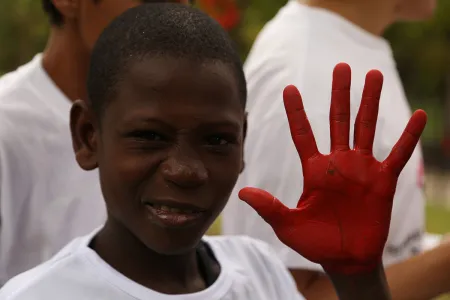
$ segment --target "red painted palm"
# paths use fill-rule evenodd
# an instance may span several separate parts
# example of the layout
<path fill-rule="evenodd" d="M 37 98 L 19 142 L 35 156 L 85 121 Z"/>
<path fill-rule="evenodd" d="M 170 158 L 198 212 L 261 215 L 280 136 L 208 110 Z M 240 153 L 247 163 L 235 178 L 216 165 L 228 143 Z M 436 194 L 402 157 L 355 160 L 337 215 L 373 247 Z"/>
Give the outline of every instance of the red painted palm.
<path fill-rule="evenodd" d="M 381 263 L 381 256 L 388 236 L 392 206 L 398 177 L 413 152 L 426 123 L 426 113 L 420 110 L 413 114 L 404 132 L 386 160 L 379 162 L 373 157 L 372 150 L 378 112 L 379 100 L 382 87 L 383 77 L 379 71 L 370 71 L 367 75 L 363 96 L 355 124 L 354 149 L 349 148 L 350 114 L 350 88 L 351 76 L 350 66 L 340 63 L 334 70 L 330 119 L 331 153 L 324 155 L 319 152 L 298 91 L 294 86 L 287 86 L 284 92 L 284 102 L 292 138 L 300 157 L 303 171 L 304 189 L 296 208 L 288 208 L 268 192 L 254 188 L 245 188 L 240 191 L 239 197 L 255 209 L 273 229 L 282 242 L 306 258 L 321 265 L 328 271 L 339 273 L 354 273 L 370 271 Z"/>

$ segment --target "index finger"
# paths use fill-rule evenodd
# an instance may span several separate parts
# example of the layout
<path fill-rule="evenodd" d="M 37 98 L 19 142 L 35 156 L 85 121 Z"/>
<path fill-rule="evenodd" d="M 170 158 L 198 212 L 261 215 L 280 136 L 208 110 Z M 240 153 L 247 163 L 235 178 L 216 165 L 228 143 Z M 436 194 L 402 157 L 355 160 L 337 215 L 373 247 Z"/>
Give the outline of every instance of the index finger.
<path fill-rule="evenodd" d="M 292 138 L 302 163 L 307 161 L 310 158 L 318 154 L 318 150 L 314 136 L 303 105 L 300 93 L 296 87 L 291 84 L 284 89 L 283 96 L 285 108 Z"/>
<path fill-rule="evenodd" d="M 426 113 L 422 110 L 417 110 L 412 116 L 409 121 L 403 133 L 397 143 L 396 143 L 388 157 L 387 157 L 383 163 L 383 165 L 391 170 L 398 176 L 399 176 L 401 172 L 413 153 L 416 146 L 425 127 L 427 121 L 427 117 Z"/>

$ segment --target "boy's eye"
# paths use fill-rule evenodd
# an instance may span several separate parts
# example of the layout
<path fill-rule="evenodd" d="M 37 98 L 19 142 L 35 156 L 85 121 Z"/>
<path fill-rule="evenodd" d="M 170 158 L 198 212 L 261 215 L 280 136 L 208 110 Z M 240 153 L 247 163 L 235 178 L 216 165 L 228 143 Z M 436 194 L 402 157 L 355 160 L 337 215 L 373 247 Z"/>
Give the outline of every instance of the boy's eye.
<path fill-rule="evenodd" d="M 162 136 L 154 132 L 150 132 L 145 135 L 145 138 L 153 141 L 158 141 L 163 140 Z"/>
<path fill-rule="evenodd" d="M 227 139 L 219 136 L 213 136 L 208 138 L 208 144 L 210 145 L 217 146 L 226 145 L 230 142 Z"/>
<path fill-rule="evenodd" d="M 228 146 L 236 142 L 237 137 L 233 136 L 235 135 L 225 134 L 215 134 L 217 135 L 212 135 L 208 137 L 207 138 L 207 144 L 210 146 Z"/>
<path fill-rule="evenodd" d="M 130 134 L 130 136 L 134 138 L 139 140 L 152 141 L 163 141 L 164 139 L 165 138 L 161 135 L 155 132 L 151 131 L 136 131 Z"/>

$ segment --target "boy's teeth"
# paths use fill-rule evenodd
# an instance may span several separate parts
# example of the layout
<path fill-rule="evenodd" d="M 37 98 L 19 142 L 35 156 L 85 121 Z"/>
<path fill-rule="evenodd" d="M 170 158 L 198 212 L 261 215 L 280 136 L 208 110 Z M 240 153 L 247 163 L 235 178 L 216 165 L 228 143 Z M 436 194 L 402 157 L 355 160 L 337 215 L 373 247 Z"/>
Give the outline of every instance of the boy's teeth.
<path fill-rule="evenodd" d="M 157 204 L 153 205 L 154 208 L 162 211 L 176 213 L 186 213 L 190 214 L 193 213 L 193 210 L 189 210 L 189 209 L 184 210 L 177 208 L 170 207 L 165 205 L 155 205 Z"/>
<path fill-rule="evenodd" d="M 160 209 L 164 211 L 169 211 L 172 209 L 168 207 L 169 206 L 161 205 Z"/>

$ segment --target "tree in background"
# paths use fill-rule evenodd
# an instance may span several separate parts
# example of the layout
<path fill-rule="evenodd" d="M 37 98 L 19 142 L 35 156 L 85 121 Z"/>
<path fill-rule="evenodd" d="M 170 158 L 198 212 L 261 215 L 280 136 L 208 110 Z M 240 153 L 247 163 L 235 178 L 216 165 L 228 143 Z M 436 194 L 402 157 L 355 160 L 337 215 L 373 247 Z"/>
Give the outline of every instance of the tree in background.
<path fill-rule="evenodd" d="M 14 69 L 18 66 L 31 59 L 37 53 L 41 51 L 45 46 L 48 30 L 48 24 L 44 13 L 42 12 L 40 0 L 1 0 L 0 21 L 0 74 Z"/>
<path fill-rule="evenodd" d="M 405 85 L 406 92 L 413 108 L 421 107 L 427 111 L 429 119 L 426 131 L 422 138 L 425 160 L 429 166 L 450 169 L 450 163 L 449 157 L 450 151 L 450 1 L 441 0 L 438 5 L 438 9 L 434 18 L 427 22 L 421 23 L 407 23 L 394 25 L 385 35 L 392 44 L 400 75 Z"/>

